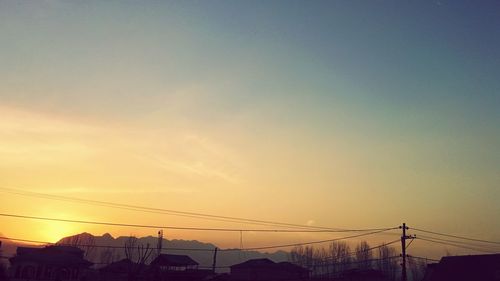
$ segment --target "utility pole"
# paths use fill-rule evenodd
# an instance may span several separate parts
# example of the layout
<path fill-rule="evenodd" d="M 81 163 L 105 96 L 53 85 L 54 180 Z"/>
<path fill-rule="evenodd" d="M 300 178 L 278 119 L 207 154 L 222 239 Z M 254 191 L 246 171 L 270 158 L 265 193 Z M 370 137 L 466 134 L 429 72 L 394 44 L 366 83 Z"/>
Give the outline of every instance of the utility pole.
<path fill-rule="evenodd" d="M 218 248 L 216 247 L 214 251 L 213 260 L 212 269 L 212 271 L 215 275 L 215 270 L 216 266 L 217 256 Z"/>
<path fill-rule="evenodd" d="M 157 252 L 157 256 L 159 256 L 160 255 L 162 250 L 163 234 L 163 230 L 159 230 L 161 231 L 158 231 L 158 235 Z"/>
<path fill-rule="evenodd" d="M 402 234 L 401 238 L 402 252 L 402 264 L 401 262 L 402 270 L 401 281 L 407 281 L 406 262 L 406 232 L 407 228 L 405 223 L 403 223 L 402 226 Z"/>
<path fill-rule="evenodd" d="M 407 277 L 406 260 L 407 255 L 406 252 L 406 240 L 409 239 L 414 239 L 415 237 L 416 236 L 409 235 L 409 237 L 406 233 L 406 230 L 410 229 L 406 226 L 406 223 L 403 223 L 400 227 L 402 230 L 401 242 L 402 250 L 402 262 L 401 264 L 402 268 L 401 281 L 407 281 Z"/>

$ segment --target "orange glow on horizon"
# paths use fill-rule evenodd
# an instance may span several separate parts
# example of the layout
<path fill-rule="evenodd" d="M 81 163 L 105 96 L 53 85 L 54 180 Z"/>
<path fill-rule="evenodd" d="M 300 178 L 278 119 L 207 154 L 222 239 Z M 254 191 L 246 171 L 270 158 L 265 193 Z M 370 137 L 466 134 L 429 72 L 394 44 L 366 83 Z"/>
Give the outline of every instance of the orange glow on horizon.
<path fill-rule="evenodd" d="M 76 229 L 69 224 L 65 223 L 57 222 L 43 222 L 37 230 L 37 237 L 40 237 L 44 241 L 54 243 L 58 242 L 61 238 L 77 234 Z"/>

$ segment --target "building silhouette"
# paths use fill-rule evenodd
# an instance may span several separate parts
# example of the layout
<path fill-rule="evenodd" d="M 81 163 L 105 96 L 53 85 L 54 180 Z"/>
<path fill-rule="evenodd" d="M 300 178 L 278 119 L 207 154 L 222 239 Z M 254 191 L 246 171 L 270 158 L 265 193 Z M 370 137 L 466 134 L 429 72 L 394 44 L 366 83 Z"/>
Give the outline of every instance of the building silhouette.
<path fill-rule="evenodd" d="M 243 281 L 269 281 L 288 280 L 292 281 L 307 280 L 309 277 L 309 270 L 294 264 L 287 262 L 276 263 L 268 259 L 264 258 L 265 259 L 253 259 L 234 265 L 230 267 L 230 276 L 232 280 Z"/>
<path fill-rule="evenodd" d="M 87 272 L 92 263 L 84 259 L 84 251 L 76 247 L 66 246 L 47 246 L 43 248 L 18 247 L 15 256 L 9 259 L 11 266 L 9 269 L 9 277 L 11 281 L 24 280 L 52 280 L 56 281 L 73 280 L 84 280 Z"/>
<path fill-rule="evenodd" d="M 477 255 L 455 256 L 450 256 L 444 257 L 437 263 L 428 265 L 426 273 L 423 281 L 458 281 L 462 280 L 485 281 L 500 281 L 500 254 L 491 254 L 487 255 Z"/>

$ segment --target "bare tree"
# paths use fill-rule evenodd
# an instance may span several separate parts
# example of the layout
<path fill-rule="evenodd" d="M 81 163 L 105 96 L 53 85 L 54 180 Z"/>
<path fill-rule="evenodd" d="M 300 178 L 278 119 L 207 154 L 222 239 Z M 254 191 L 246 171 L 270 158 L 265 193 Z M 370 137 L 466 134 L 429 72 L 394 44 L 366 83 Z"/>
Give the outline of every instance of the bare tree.
<path fill-rule="evenodd" d="M 325 248 L 321 247 L 322 248 L 315 249 L 314 252 L 314 264 L 315 273 L 321 276 L 328 276 L 329 274 L 329 259 L 328 252 Z"/>
<path fill-rule="evenodd" d="M 4 281 L 8 280 L 7 272 L 7 268 L 5 264 L 4 263 L 0 261 L 0 281 Z"/>
<path fill-rule="evenodd" d="M 425 274 L 425 272 L 427 268 L 427 264 L 426 260 L 413 258 L 413 257 L 408 258 L 408 262 L 412 278 L 412 280 L 422 280 Z"/>
<path fill-rule="evenodd" d="M 370 249 L 370 246 L 367 241 L 362 241 L 357 245 L 356 246 L 355 251 L 356 259 L 358 266 L 359 267 L 363 269 L 367 269 L 371 267 L 371 260 L 374 258 Z"/>
<path fill-rule="evenodd" d="M 143 265 L 146 263 L 151 256 L 153 250 L 152 246 L 151 248 L 149 243 L 145 245 L 147 246 L 141 245 L 140 245 L 137 247 L 138 257 L 137 263 Z"/>
<path fill-rule="evenodd" d="M 151 248 L 149 243 L 145 245 L 141 244 L 138 244 L 138 240 L 135 236 L 130 236 L 125 242 L 124 249 L 126 258 L 133 262 L 133 266 L 129 270 L 128 277 L 129 281 L 137 280 L 137 275 L 140 274 L 143 269 L 146 262 L 149 258 L 153 252 L 153 248 Z"/>
<path fill-rule="evenodd" d="M 101 251 L 100 255 L 100 259 L 99 262 L 103 264 L 109 264 L 114 262 L 116 257 L 115 249 L 107 248 L 105 250 Z"/>
<path fill-rule="evenodd" d="M 300 246 L 293 248 L 291 252 L 291 258 L 292 262 L 297 264 L 301 266 L 312 270 L 314 262 L 314 251 L 313 247 L 309 246 Z"/>
<path fill-rule="evenodd" d="M 386 245 L 382 245 L 382 246 L 378 248 L 378 269 L 384 272 L 390 280 L 396 280 L 398 270 L 399 266 L 397 257 L 398 257 L 396 249 L 392 247 Z"/>
<path fill-rule="evenodd" d="M 290 255 L 290 260 L 294 263 L 309 269 L 313 275 L 320 276 L 325 276 L 329 274 L 329 265 L 330 261 L 328 252 L 324 247 L 318 248 L 314 248 L 311 246 L 297 246 L 291 250 Z"/>
<path fill-rule="evenodd" d="M 124 244 L 124 249 L 125 257 L 130 260 L 133 261 L 135 261 L 136 257 L 136 253 L 135 248 L 136 248 L 138 239 L 136 237 L 132 236 L 131 236 L 129 237 L 128 237 Z"/>
<path fill-rule="evenodd" d="M 339 273 L 347 269 L 351 260 L 350 252 L 350 248 L 348 244 L 344 241 L 333 241 L 329 246 L 329 250 L 332 262 L 332 273 Z"/>

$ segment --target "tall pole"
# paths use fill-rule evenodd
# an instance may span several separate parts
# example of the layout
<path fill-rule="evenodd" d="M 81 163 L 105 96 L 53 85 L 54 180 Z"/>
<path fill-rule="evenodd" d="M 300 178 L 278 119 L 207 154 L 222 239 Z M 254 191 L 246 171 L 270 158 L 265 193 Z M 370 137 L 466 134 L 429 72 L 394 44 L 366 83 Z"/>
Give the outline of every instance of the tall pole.
<path fill-rule="evenodd" d="M 163 230 L 159 230 L 161 231 L 158 231 L 158 235 L 157 252 L 157 256 L 160 256 L 162 250 L 163 234 Z"/>
<path fill-rule="evenodd" d="M 402 226 L 401 247 L 402 245 L 402 262 L 401 267 L 402 265 L 402 271 L 401 280 L 403 281 L 407 281 L 406 261 L 406 241 L 407 237 L 406 232 L 407 228 L 405 223 L 403 223 Z"/>
<path fill-rule="evenodd" d="M 214 251 L 213 260 L 212 268 L 212 272 L 215 273 L 215 272 L 217 257 L 218 248 L 216 247 Z"/>

